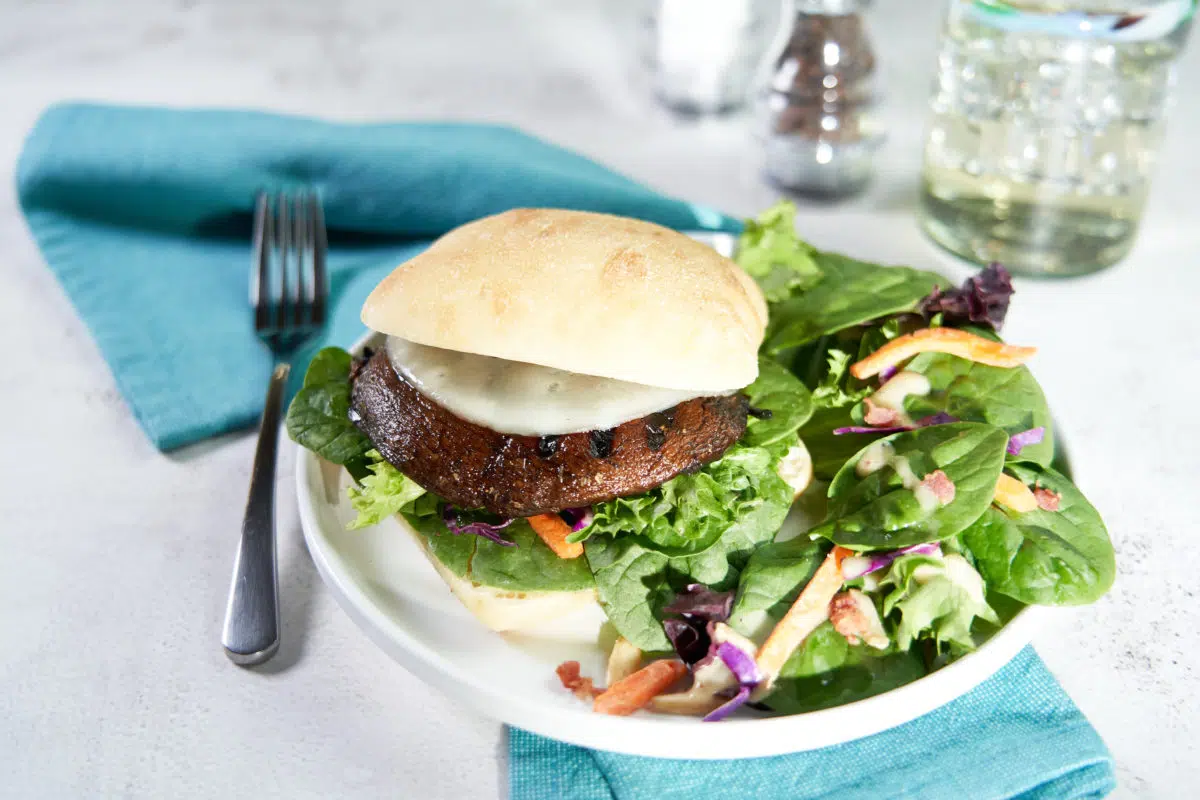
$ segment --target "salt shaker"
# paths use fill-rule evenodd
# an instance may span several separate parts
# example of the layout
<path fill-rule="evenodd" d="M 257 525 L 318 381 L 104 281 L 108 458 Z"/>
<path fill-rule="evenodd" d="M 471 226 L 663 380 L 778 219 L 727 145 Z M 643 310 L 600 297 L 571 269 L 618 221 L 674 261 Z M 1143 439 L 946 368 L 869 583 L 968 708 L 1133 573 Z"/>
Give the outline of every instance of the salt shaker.
<path fill-rule="evenodd" d="M 673 110 L 690 114 L 712 114 L 734 110 L 746 104 L 753 77 L 767 47 L 779 0 L 648 0 L 648 12 L 645 17 L 643 52 L 654 82 L 654 91 L 661 102 Z"/>
<path fill-rule="evenodd" d="M 866 8 L 867 0 L 795 0 L 783 23 L 792 29 L 772 61 L 770 75 L 760 97 L 760 125 L 765 153 L 765 175 L 769 181 L 790 192 L 828 197 L 848 196 L 863 189 L 871 177 L 873 157 L 885 137 L 876 115 L 875 58 L 860 12 Z"/>

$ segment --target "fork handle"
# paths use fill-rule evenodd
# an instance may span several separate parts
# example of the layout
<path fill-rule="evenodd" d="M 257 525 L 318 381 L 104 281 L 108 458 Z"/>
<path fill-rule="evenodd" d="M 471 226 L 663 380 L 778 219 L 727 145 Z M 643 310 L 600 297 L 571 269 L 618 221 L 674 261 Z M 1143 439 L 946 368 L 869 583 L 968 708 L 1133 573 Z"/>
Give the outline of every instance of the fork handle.
<path fill-rule="evenodd" d="M 287 363 L 276 364 L 269 384 L 261 422 L 239 549 L 233 572 L 222 639 L 226 654 L 236 665 L 249 666 L 265 662 L 275 654 L 279 644 L 279 622 L 274 507 L 274 481 L 279 428 L 284 390 L 290 367 Z"/>

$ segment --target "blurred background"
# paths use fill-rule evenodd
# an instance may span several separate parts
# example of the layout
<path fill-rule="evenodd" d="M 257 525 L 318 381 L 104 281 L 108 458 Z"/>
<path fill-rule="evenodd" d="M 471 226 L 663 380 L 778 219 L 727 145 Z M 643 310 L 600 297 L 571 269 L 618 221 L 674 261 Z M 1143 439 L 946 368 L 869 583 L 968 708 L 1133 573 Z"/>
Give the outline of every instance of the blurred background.
<path fill-rule="evenodd" d="M 812 109 L 821 88 L 853 128 L 840 130 L 868 154 L 837 152 L 838 162 L 864 161 L 865 188 L 851 180 L 846 191 L 823 192 L 819 175 L 806 180 L 822 196 L 802 203 L 816 221 L 833 209 L 843 222 L 865 213 L 916 216 L 923 154 L 929 136 L 954 136 L 953 124 L 932 126 L 931 102 L 941 63 L 941 112 L 987 115 L 990 105 L 1024 103 L 1023 116 L 1004 125 L 1005 146 L 1033 159 L 1013 167 L 1054 180 L 1056 171 L 1079 171 L 1079 153 L 1050 153 L 1043 133 L 1078 129 L 1097 115 L 1138 120 L 1138 134 L 1097 144 L 1114 155 L 1098 167 L 1114 185 L 1102 188 L 1104 214 L 1129 187 L 1119 185 L 1124 170 L 1157 174 L 1148 205 L 1150 225 L 1169 227 L 1186 219 L 1189 209 L 1154 199 L 1188 192 L 1197 175 L 1188 163 L 1188 132 L 1200 122 L 1200 93 L 1186 91 L 1199 69 L 1194 49 L 1179 57 L 1193 3 L 1165 2 L 1166 19 L 1109 22 L 1134 43 L 1097 38 L 1075 19 L 1066 37 L 968 24 L 942 34 L 946 8 L 1003 7 L 991 19 L 1011 17 L 1004 4 L 837 0 L 729 0 L 538 3 L 445 2 L 251 3 L 218 2 L 22 3 L 0 3 L 0 93 L 7 120 L 0 130 L 0 162 L 11 166 L 25 132 L 47 104 L 67 97 L 150 104 L 244 106 L 349 120 L 424 118 L 508 123 L 593 157 L 666 192 L 743 216 L 764 207 L 780 193 L 763 174 L 802 190 L 805 182 L 795 142 L 771 145 L 772 132 L 803 133 L 803 125 L 837 124 Z M 1027 55 L 1015 100 L 985 74 L 998 46 Z M 1164 106 L 1171 64 L 1177 59 L 1183 89 L 1175 92 L 1160 160 L 1168 167 L 1153 171 L 1157 121 Z M 1136 6 L 1132 3 L 1050 2 L 1026 4 L 1053 10 Z M 988 142 L 951 142 L 963 162 Z M 821 21 L 860 11 L 862 24 L 821 25 Z M 677 113 L 669 105 L 725 109 L 721 115 Z M 816 222 L 807 233 L 820 245 L 842 247 L 842 241 L 822 241 L 822 226 Z M 786 88 L 790 103 L 764 89 L 766 83 Z M 1019 145 L 1013 127 L 1032 129 Z"/>

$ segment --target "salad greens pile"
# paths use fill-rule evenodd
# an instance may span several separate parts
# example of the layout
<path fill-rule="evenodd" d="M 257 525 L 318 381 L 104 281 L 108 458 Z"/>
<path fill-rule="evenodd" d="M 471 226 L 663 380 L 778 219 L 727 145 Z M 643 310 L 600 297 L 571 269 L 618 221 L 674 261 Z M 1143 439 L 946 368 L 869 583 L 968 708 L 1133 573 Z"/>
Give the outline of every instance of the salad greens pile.
<path fill-rule="evenodd" d="M 1026 366 L 991 366 L 944 352 L 921 352 L 875 377 L 856 379 L 850 367 L 898 338 L 925 328 L 950 328 L 996 341 L 1013 288 L 1003 268 L 991 267 L 958 289 L 936 273 L 874 264 L 818 250 L 797 237 L 792 206 L 782 202 L 746 224 L 735 260 L 761 285 L 771 312 L 757 380 L 743 390 L 754 410 L 743 437 L 715 461 L 640 495 L 600 502 L 568 541 L 583 543 L 585 558 L 559 558 L 523 519 L 501 520 L 473 510 L 452 509 L 387 463 L 349 419 L 351 355 L 333 347 L 316 354 L 286 418 L 291 438 L 329 461 L 345 465 L 357 483 L 349 492 L 358 529 L 400 513 L 420 535 L 431 554 L 453 573 L 482 585 L 520 591 L 594 589 L 616 632 L 647 653 L 671 653 L 681 628 L 704 638 L 704 623 L 688 625 L 674 610 L 685 595 L 733 592 L 727 627 L 760 646 L 837 546 L 854 552 L 842 560 L 843 594 L 875 611 L 856 618 L 873 624 L 872 636 L 859 636 L 834 615 L 809 633 L 786 661 L 762 702 L 779 713 L 795 713 L 850 702 L 908 683 L 973 649 L 1026 604 L 1092 603 L 1110 588 L 1115 572 L 1113 550 L 1102 520 L 1071 480 L 1056 470 L 1053 425 L 1042 389 Z M 902 394 L 881 423 L 878 392 L 898 373 L 919 389 Z M 804 507 L 819 510 L 814 522 L 779 536 L 800 489 Z M 810 460 L 814 481 L 796 480 L 797 464 Z M 1002 482 L 1025 499 L 1019 504 L 997 493 Z"/>

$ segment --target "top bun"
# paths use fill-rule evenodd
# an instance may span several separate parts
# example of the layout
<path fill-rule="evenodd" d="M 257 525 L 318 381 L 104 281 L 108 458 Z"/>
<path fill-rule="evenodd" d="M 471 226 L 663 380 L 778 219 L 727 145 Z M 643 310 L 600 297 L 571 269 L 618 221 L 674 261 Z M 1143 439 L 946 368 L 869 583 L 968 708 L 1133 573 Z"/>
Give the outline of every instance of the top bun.
<path fill-rule="evenodd" d="M 731 391 L 748 385 L 757 377 L 757 350 L 763 339 L 767 317 L 765 302 L 756 284 L 736 264 L 705 245 L 660 225 L 611 215 L 553 209 L 517 209 L 462 225 L 435 241 L 429 249 L 398 267 L 373 290 L 362 310 L 362 321 L 374 330 L 422 344 L 654 386 L 709 392 Z"/>

